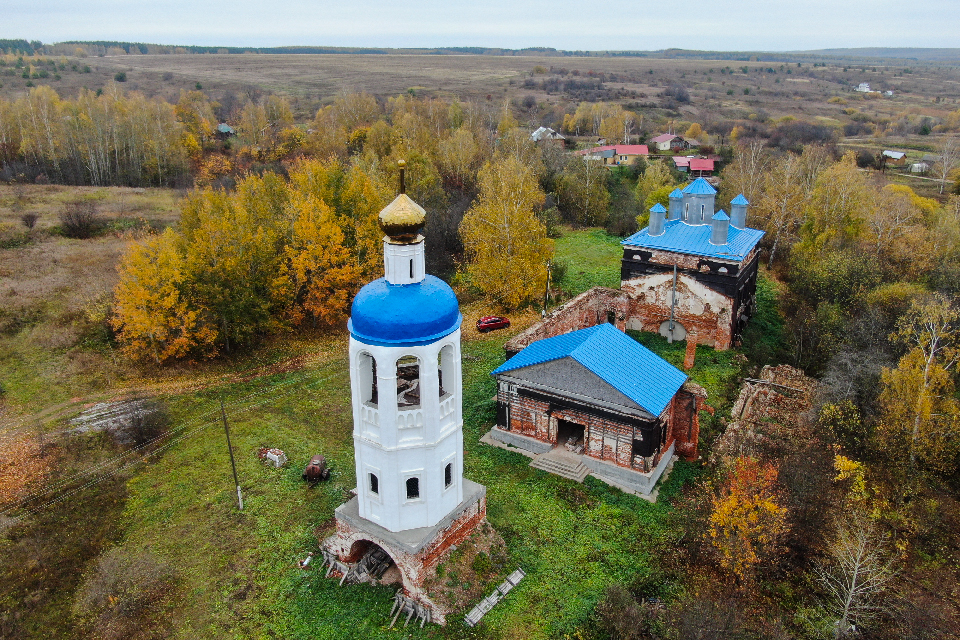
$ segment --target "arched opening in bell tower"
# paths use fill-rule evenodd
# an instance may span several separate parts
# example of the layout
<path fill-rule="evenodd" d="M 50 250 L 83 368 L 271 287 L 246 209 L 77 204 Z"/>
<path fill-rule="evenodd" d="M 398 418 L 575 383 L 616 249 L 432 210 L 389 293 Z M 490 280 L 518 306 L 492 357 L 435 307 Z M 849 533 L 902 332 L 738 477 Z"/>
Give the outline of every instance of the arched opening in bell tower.
<path fill-rule="evenodd" d="M 358 386 L 361 396 L 361 402 L 369 403 L 375 406 L 378 404 L 377 368 L 375 359 L 369 353 L 363 352 L 358 355 Z"/>
<path fill-rule="evenodd" d="M 453 345 L 446 345 L 439 351 L 438 358 L 439 397 L 443 398 L 455 390 L 455 375 L 456 375 Z M 446 372 L 447 386 L 444 386 L 444 375 Z"/>
<path fill-rule="evenodd" d="M 395 584 L 403 584 L 403 576 L 392 556 L 379 545 L 369 540 L 362 539 L 354 542 L 351 546 L 349 554 L 343 561 L 347 563 L 357 563 L 358 573 L 368 579 L 384 585 Z"/>
<path fill-rule="evenodd" d="M 397 362 L 396 374 L 397 386 L 397 400 L 398 408 L 407 409 L 419 406 L 421 393 L 420 376 L 420 361 L 416 356 L 408 355 L 400 358 Z"/>

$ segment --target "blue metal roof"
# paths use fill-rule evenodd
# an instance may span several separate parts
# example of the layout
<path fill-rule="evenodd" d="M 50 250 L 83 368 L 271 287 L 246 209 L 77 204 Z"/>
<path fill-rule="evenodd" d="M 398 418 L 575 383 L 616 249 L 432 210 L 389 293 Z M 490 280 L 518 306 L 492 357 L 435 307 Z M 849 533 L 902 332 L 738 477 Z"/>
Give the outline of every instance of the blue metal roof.
<path fill-rule="evenodd" d="M 653 415 L 659 416 L 688 378 L 685 374 L 624 333 L 609 324 L 602 324 L 534 342 L 492 372 L 493 375 L 568 357 L 575 360 Z"/>
<path fill-rule="evenodd" d="M 742 193 L 735 197 L 731 202 L 731 205 L 749 205 L 749 202 Z"/>
<path fill-rule="evenodd" d="M 348 329 L 354 338 L 363 343 L 384 346 L 414 346 L 430 343 L 456 330 L 462 322 L 457 299 L 452 289 L 446 283 L 432 275 L 426 275 L 422 282 L 403 285 L 392 285 L 382 278 L 365 285 L 354 299 L 348 324 Z"/>
<path fill-rule="evenodd" d="M 683 197 L 683 193 L 679 188 L 675 188 L 669 195 L 669 198 L 681 198 Z"/>
<path fill-rule="evenodd" d="M 650 212 L 655 213 L 666 213 L 667 211 L 663 206 L 663 205 L 659 203 L 655 203 L 650 209 Z"/>
<path fill-rule="evenodd" d="M 649 236 L 647 227 L 620 242 L 625 246 L 662 250 L 680 253 L 719 258 L 738 262 L 743 260 L 765 234 L 763 231 L 748 228 L 738 229 L 731 225 L 728 232 L 728 242 L 724 245 L 714 245 L 709 242 L 712 231 L 712 225 L 691 225 L 679 220 L 665 222 L 663 235 Z"/>
<path fill-rule="evenodd" d="M 730 220 L 729 216 L 721 209 L 714 214 L 712 218 L 713 220 L 728 221 Z"/>
<path fill-rule="evenodd" d="M 681 190 L 685 194 L 698 195 L 714 195 L 717 193 L 716 189 L 709 184 L 704 178 L 698 176 L 698 178 Z"/>

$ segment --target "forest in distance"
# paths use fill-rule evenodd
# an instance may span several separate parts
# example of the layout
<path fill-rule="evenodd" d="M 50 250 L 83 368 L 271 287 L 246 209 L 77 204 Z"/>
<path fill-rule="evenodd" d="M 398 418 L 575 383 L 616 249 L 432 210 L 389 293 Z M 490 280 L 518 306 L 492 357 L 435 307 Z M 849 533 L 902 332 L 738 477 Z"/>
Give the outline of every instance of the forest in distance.
<path fill-rule="evenodd" d="M 582 292 L 581 282 L 619 286 L 619 241 L 647 225 L 649 210 L 690 179 L 650 140 L 665 131 L 689 138 L 717 165 L 719 210 L 741 193 L 750 201 L 747 225 L 763 230 L 758 308 L 739 347 L 727 355 L 701 346 L 693 379 L 709 389 L 713 413 L 702 412 L 701 461 L 679 465 L 657 506 L 643 505 L 590 484 L 574 487 L 550 479 L 542 512 L 491 512 L 492 523 L 504 534 L 506 558 L 532 563 L 531 586 L 549 584 L 537 622 L 526 628 L 514 608 L 475 631 L 477 637 L 664 638 L 960 638 L 960 457 L 960 96 L 926 89 L 958 69 L 947 62 L 853 64 L 802 56 L 781 61 L 655 60 L 646 67 L 598 70 L 575 56 L 532 60 L 483 95 L 460 98 L 418 88 L 391 93 L 343 90 L 312 98 L 247 84 L 217 87 L 189 76 L 131 88 L 139 74 L 116 60 L 174 58 L 176 54 L 95 51 L 84 52 L 36 48 L 0 58 L 0 198 L 0 256 L 6 264 L 113 247 L 101 263 L 103 284 L 94 295 L 70 298 L 62 285 L 24 285 L 0 268 L 0 405 L 5 423 L 46 410 L 34 387 L 56 357 L 83 358 L 112 375 L 88 391 L 114 391 L 144 380 L 205 378 L 250 367 L 277 349 L 302 358 L 308 343 L 336 354 L 354 293 L 382 273 L 382 238 L 376 215 L 398 192 L 400 160 L 404 161 L 407 193 L 427 210 L 427 270 L 450 282 L 465 309 L 511 313 L 518 331 L 538 316 L 546 289 L 552 306 Z M 15 638 L 56 630 L 70 637 L 183 637 L 211 637 L 232 624 L 263 624 L 269 611 L 288 621 L 289 638 L 317 632 L 292 623 L 301 589 L 272 577 L 244 603 L 199 599 L 220 617 L 198 626 L 173 612 L 196 579 L 181 553 L 159 543 L 157 524 L 137 524 L 137 508 L 149 513 L 149 464 L 116 489 L 126 534 L 90 517 L 92 545 L 64 564 L 63 591 L 56 597 L 38 588 L 42 562 L 63 551 L 35 514 L 0 529 L 3 546 L 0 633 Z M 516 496 L 532 482 L 474 440 L 494 419 L 487 365 L 502 358 L 503 335 L 464 335 L 478 369 L 464 380 L 475 402 L 464 412 L 474 473 L 505 476 L 491 495 Z M 725 433 L 740 386 L 768 366 L 791 366 L 811 397 L 804 411 L 772 418 L 749 433 Z M 558 558 L 564 569 L 602 567 L 570 592 L 549 581 L 547 541 L 573 521 L 603 540 L 608 557 Z M 575 154 L 603 140 L 609 144 L 646 144 L 651 154 L 633 165 L 608 167 Z M 174 211 L 151 219 L 106 214 L 113 193 L 136 199 L 168 194 Z M 17 443 L 50 439 L 48 454 L 80 464 L 77 445 L 53 423 L 44 429 L 9 430 Z M 155 397 L 169 415 L 188 417 L 205 398 L 180 391 Z M 854 78 L 883 74 L 895 95 L 856 93 Z M 103 79 L 102 86 L 58 92 L 54 77 Z M 615 542 L 602 513 L 614 514 L 639 543 Z M 105 457 L 132 447 L 104 437 L 84 444 Z M 0 490 L 40 491 L 51 481 L 42 472 Z M 536 143 L 529 135 L 540 126 L 553 127 L 566 141 Z M 331 607 L 348 612 L 367 596 L 348 590 Z M 900 169 L 883 160 L 886 148 L 902 149 L 911 161 Z M 673 358 L 676 347 L 640 336 L 654 351 Z M 495 583 L 496 570 L 472 572 L 474 586 Z M 416 637 L 461 637 L 458 625 Z M 254 584 L 269 563 L 240 568 Z M 64 336 L 55 346 L 39 342 L 40 331 Z M 4 518 L 19 494 L 0 494 Z M 37 213 L 41 200 L 56 196 L 52 210 Z M 808 92 L 796 99 L 782 87 L 794 85 Z M 209 516 L 186 511 L 190 527 Z M 311 526 L 322 527 L 328 496 Z"/>

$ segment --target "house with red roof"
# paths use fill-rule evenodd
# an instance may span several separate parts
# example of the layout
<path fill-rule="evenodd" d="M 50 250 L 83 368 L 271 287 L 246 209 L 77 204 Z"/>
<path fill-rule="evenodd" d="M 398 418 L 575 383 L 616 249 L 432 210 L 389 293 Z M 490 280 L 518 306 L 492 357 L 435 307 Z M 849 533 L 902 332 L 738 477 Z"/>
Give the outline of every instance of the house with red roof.
<path fill-rule="evenodd" d="M 646 158 L 649 154 L 649 149 L 647 145 L 605 145 L 575 152 L 578 155 L 584 156 L 585 159 L 600 160 L 606 165 L 611 166 L 626 166 L 635 165 L 640 158 Z"/>

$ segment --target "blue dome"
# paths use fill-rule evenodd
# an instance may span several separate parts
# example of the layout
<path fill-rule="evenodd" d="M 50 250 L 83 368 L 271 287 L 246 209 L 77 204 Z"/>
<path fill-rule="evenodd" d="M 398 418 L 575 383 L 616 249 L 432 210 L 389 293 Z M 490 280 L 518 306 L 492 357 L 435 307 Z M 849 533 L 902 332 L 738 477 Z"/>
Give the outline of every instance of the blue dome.
<path fill-rule="evenodd" d="M 354 299 L 348 329 L 354 338 L 363 343 L 384 346 L 414 346 L 432 342 L 456 330 L 462 321 L 457 299 L 452 289 L 440 279 L 427 274 L 421 283 L 402 285 L 392 285 L 382 278 L 372 282 L 363 287 Z"/>

